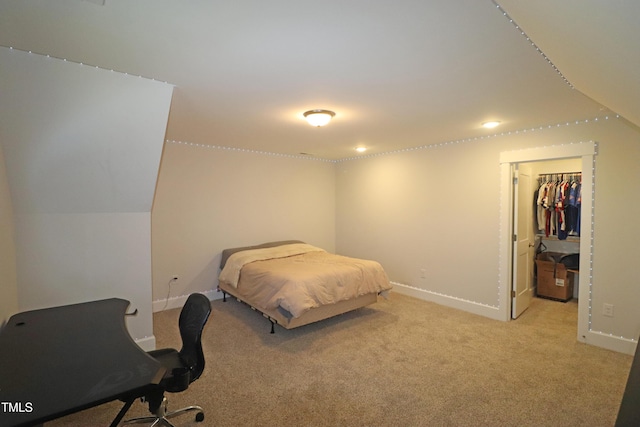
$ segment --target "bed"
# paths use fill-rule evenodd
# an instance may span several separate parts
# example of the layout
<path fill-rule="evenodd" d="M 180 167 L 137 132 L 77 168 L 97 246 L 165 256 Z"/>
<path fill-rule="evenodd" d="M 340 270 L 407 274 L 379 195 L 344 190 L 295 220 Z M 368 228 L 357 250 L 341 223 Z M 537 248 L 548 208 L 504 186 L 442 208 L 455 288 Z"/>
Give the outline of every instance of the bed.
<path fill-rule="evenodd" d="M 392 287 L 386 273 L 378 262 L 337 255 L 298 240 L 288 240 L 252 246 L 226 249 L 222 252 L 218 289 L 223 292 L 223 299 L 230 295 L 263 314 L 271 323 L 271 333 L 274 333 L 274 325 L 278 324 L 287 329 L 291 329 L 351 311 L 375 303 L 379 294 L 385 297 Z"/>

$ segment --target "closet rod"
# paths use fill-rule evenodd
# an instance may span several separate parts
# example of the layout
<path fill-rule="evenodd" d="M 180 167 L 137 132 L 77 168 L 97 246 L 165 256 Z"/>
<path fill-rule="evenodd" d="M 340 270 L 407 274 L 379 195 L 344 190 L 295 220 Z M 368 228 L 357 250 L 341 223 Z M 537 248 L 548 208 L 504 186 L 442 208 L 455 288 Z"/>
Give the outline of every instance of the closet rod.
<path fill-rule="evenodd" d="M 549 181 L 558 181 L 567 179 L 574 180 L 579 179 L 581 182 L 581 176 L 582 172 L 564 172 L 560 173 L 543 173 L 538 175 L 538 181 L 541 182 L 544 180 Z"/>
<path fill-rule="evenodd" d="M 577 175 L 583 173 L 580 171 L 576 172 L 559 172 L 547 173 L 543 173 L 539 174 L 539 176 L 558 175 Z"/>

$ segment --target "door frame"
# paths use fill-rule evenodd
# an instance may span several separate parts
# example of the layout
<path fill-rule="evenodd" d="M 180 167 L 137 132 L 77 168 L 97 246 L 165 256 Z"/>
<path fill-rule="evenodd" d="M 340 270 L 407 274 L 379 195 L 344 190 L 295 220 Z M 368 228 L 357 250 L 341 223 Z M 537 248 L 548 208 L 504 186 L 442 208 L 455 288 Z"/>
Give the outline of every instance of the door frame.
<path fill-rule="evenodd" d="M 571 158 L 581 158 L 582 164 L 582 198 L 581 211 L 580 266 L 584 273 L 579 275 L 577 341 L 586 342 L 589 329 L 592 286 L 593 236 L 593 211 L 595 160 L 597 144 L 593 141 L 577 143 L 533 148 L 500 153 L 500 167 L 501 171 L 500 186 L 500 235 L 499 278 L 499 307 L 502 319 L 510 322 L 511 317 L 512 261 L 513 251 L 512 232 L 514 224 L 513 211 L 513 189 L 512 164 Z"/>

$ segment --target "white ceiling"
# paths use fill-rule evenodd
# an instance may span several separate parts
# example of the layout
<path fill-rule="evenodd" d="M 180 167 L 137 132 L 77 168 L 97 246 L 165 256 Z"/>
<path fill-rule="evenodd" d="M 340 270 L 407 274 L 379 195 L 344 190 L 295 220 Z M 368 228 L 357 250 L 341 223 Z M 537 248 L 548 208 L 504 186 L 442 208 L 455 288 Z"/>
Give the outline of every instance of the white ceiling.
<path fill-rule="evenodd" d="M 323 2 L 271 0 L 212 1 L 208 0 L 107 0 L 32 0 L 0 0 L 0 45 L 7 46 L 169 82 L 175 86 L 166 139 L 290 154 L 309 153 L 321 158 L 334 159 L 357 156 L 353 149 L 360 144 L 369 147 L 369 154 L 598 117 L 615 111 L 636 124 L 640 124 L 640 28 L 635 22 L 640 13 L 638 0 L 539 0 L 533 1 L 501 0 L 497 4 L 489 0 L 327 0 Z M 337 112 L 333 122 L 325 128 L 313 128 L 302 120 L 303 111 L 321 107 Z M 479 125 L 488 120 L 503 121 L 499 129 L 485 130 Z M 527 36 L 545 53 L 540 54 Z M 526 32 L 524 36 L 509 16 Z"/>

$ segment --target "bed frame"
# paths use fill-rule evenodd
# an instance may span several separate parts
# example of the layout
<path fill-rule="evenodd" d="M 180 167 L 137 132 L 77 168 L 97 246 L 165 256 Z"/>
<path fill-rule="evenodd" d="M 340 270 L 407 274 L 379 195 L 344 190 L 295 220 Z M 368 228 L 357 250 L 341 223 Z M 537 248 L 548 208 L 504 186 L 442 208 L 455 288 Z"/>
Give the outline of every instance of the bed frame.
<path fill-rule="evenodd" d="M 227 295 L 231 295 L 239 301 L 247 305 L 252 309 L 260 313 L 271 322 L 271 333 L 275 333 L 275 324 L 280 325 L 286 329 L 291 329 L 342 314 L 377 302 L 377 294 L 369 294 L 358 297 L 354 299 L 341 301 L 334 304 L 322 306 L 310 309 L 301 316 L 297 318 L 290 317 L 277 310 L 262 310 L 255 307 L 249 302 L 242 299 L 235 294 L 236 289 L 225 285 L 221 283 L 218 288 L 223 294 L 223 301 L 226 302 Z"/>
<path fill-rule="evenodd" d="M 366 294 L 353 299 L 341 301 L 334 304 L 322 306 L 310 309 L 298 318 L 293 318 L 284 311 L 280 310 L 264 310 L 256 308 L 250 301 L 246 301 L 239 293 L 237 289 L 223 283 L 219 283 L 218 290 L 223 292 L 223 301 L 226 302 L 227 295 L 231 295 L 239 301 L 247 305 L 252 309 L 260 313 L 271 322 L 271 333 L 275 333 L 275 324 L 280 325 L 286 329 L 291 329 L 339 315 L 377 302 L 377 294 Z M 223 251 L 220 265 L 220 269 L 223 269 L 227 260 L 233 253 L 244 250 L 256 249 L 280 246 L 280 245 L 296 243 L 305 243 L 298 240 L 289 240 L 287 241 L 271 242 L 260 245 L 227 249 Z"/>

